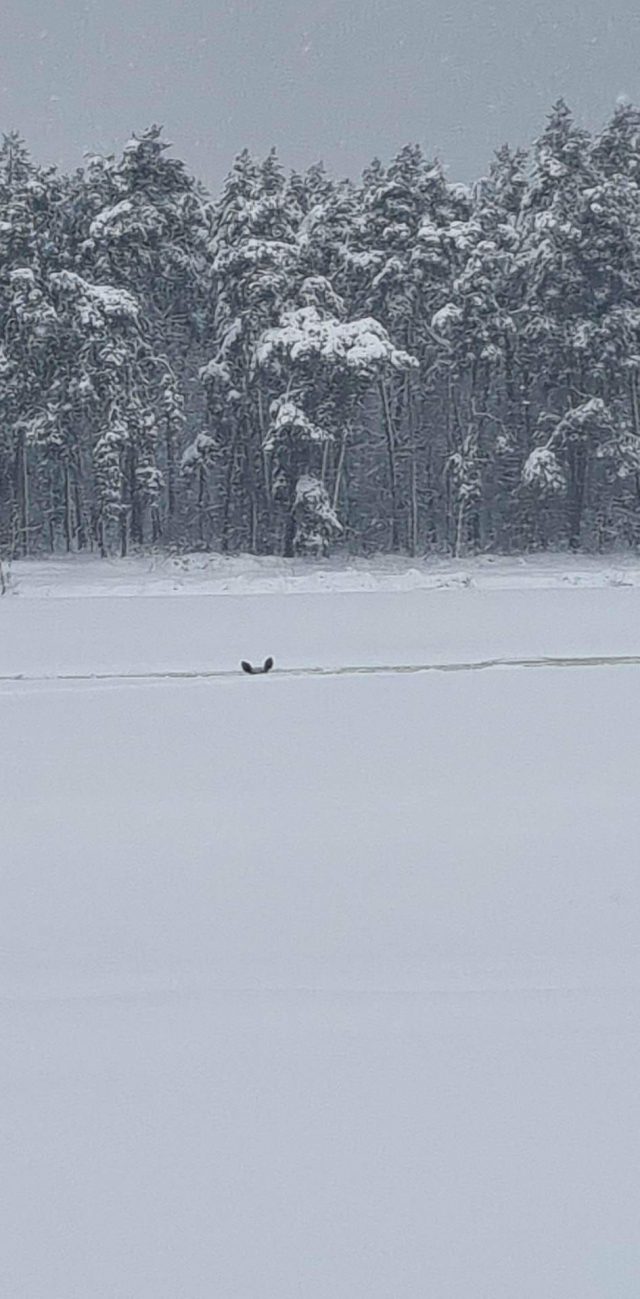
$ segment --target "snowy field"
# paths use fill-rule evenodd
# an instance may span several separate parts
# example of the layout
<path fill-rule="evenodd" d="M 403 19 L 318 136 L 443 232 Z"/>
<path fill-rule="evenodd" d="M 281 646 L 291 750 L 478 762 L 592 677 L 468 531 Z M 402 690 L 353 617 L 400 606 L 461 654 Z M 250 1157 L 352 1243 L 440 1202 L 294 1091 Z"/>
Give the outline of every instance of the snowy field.
<path fill-rule="evenodd" d="M 22 1299 L 637 1299 L 640 1283 L 640 813 L 640 570 L 636 564 L 564 559 L 414 566 L 392 562 L 342 567 L 196 560 L 183 564 L 19 564 L 0 607 L 1 822 L 0 994 L 3 1202 L 0 1295 Z M 239 657 L 277 657 L 273 675 L 250 680 L 236 670 Z"/>

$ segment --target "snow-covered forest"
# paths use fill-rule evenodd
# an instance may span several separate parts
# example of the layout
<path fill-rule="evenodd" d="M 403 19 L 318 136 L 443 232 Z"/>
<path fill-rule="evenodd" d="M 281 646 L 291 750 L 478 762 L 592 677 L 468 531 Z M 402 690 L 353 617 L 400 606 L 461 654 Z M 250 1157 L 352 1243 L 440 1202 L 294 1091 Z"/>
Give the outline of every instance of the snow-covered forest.
<path fill-rule="evenodd" d="M 91 157 L 73 175 L 39 167 L 18 135 L 5 136 L 0 152 L 0 545 L 5 556 L 62 550 L 124 553 L 141 545 L 294 555 L 347 547 L 353 551 L 520 551 L 552 547 L 599 549 L 640 541 L 640 111 L 625 102 L 597 136 L 580 128 L 560 101 L 528 154 L 501 148 L 487 175 L 472 186 L 453 184 L 440 164 L 408 145 L 390 162 L 373 161 L 358 183 L 332 180 L 320 164 L 287 176 L 273 152 L 263 161 L 241 153 L 216 200 L 186 172 L 156 126 L 131 139 L 119 157 Z"/>

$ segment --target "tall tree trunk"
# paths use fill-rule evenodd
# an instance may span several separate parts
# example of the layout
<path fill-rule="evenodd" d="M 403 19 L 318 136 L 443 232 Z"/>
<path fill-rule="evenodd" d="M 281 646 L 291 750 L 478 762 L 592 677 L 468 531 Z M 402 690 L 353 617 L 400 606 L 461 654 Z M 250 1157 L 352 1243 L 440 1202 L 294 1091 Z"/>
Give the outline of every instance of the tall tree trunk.
<path fill-rule="evenodd" d="M 71 484 L 70 465 L 67 457 L 65 457 L 63 464 L 64 498 L 64 526 L 65 548 L 67 553 L 70 553 L 72 546 L 72 505 Z"/>
<path fill-rule="evenodd" d="M 248 545 L 250 553 L 255 554 L 258 549 L 258 489 L 255 470 L 256 466 L 254 457 L 256 452 L 254 429 L 248 409 L 245 413 L 244 428 L 244 474 L 249 507 L 249 532 Z"/>
<path fill-rule="evenodd" d="M 633 428 L 635 437 L 640 439 L 640 399 L 638 389 L 638 376 L 636 371 L 631 371 L 630 378 L 631 407 Z"/>
<path fill-rule="evenodd" d="M 134 445 L 130 442 L 128 450 L 127 462 L 128 493 L 130 509 L 130 539 L 136 545 L 144 545 L 144 505 L 137 478 L 137 457 Z"/>
<path fill-rule="evenodd" d="M 54 472 L 50 468 L 49 475 L 49 495 L 48 526 L 49 548 L 52 555 L 55 551 L 55 520 L 56 508 L 55 493 Z"/>
<path fill-rule="evenodd" d="M 154 504 L 151 509 L 151 516 L 152 538 L 153 543 L 157 544 L 161 541 L 163 534 L 162 522 L 160 514 L 160 510 L 158 505 Z"/>
<path fill-rule="evenodd" d="M 15 545 L 15 552 L 27 558 L 30 552 L 30 492 L 28 454 L 26 436 L 23 431 L 19 436 L 16 448 L 15 463 L 15 495 L 18 506 L 18 527 Z"/>
<path fill-rule="evenodd" d="M 569 549 L 576 553 L 580 548 L 582 520 L 586 490 L 587 455 L 586 447 L 582 444 L 572 446 L 569 458 L 570 472 L 569 529 Z"/>
<path fill-rule="evenodd" d="M 410 378 L 407 373 L 406 382 L 406 405 L 410 458 L 410 513 L 409 544 L 410 554 L 415 557 L 418 547 L 418 488 L 417 455 L 413 396 Z"/>
<path fill-rule="evenodd" d="M 128 552 L 129 514 L 129 508 L 127 500 L 127 493 L 129 474 L 126 470 L 122 473 L 121 492 L 120 515 L 119 519 L 120 539 L 120 552 L 122 558 L 126 557 Z"/>
<path fill-rule="evenodd" d="M 283 543 L 283 557 L 288 558 L 293 558 L 295 554 L 295 535 L 296 529 L 295 510 L 293 504 L 289 509 L 287 513 Z"/>
<path fill-rule="evenodd" d="M 345 465 L 347 442 L 349 434 L 349 429 L 344 429 L 341 438 L 334 488 L 332 505 L 334 510 L 338 509 L 339 500 L 343 474 Z"/>
<path fill-rule="evenodd" d="M 454 547 L 454 557 L 458 559 L 462 555 L 464 540 L 464 533 L 465 511 L 463 502 L 459 500 L 457 509 L 455 542 Z"/>
<path fill-rule="evenodd" d="M 85 512 L 83 502 L 81 483 L 81 475 L 78 471 L 77 466 L 74 466 L 74 477 L 73 481 L 74 489 L 74 498 L 76 525 L 76 537 L 78 550 L 82 551 L 87 547 L 88 531 L 86 524 Z"/>
<path fill-rule="evenodd" d="M 328 473 L 330 449 L 331 445 L 330 441 L 327 439 L 324 443 L 322 452 L 321 473 L 321 481 L 325 486 Z"/>
<path fill-rule="evenodd" d="M 200 544 L 203 549 L 207 548 L 206 522 L 207 487 L 206 470 L 204 465 L 200 464 L 198 471 L 198 504 L 199 538 Z"/>
<path fill-rule="evenodd" d="M 165 442 L 167 466 L 167 514 L 169 525 L 169 531 L 171 532 L 176 510 L 176 485 L 175 462 L 175 440 L 173 427 L 169 419 L 166 424 L 165 435 Z"/>
<path fill-rule="evenodd" d="M 300 466 L 298 454 L 295 447 L 290 447 L 288 456 L 287 480 L 287 504 L 288 504 L 283 542 L 283 557 L 288 558 L 293 558 L 295 554 L 296 519 L 295 512 L 296 504 L 297 486 L 300 475 Z"/>
<path fill-rule="evenodd" d="M 237 428 L 233 435 L 229 449 L 229 456 L 225 481 L 221 534 L 221 549 L 224 554 L 228 553 L 229 543 L 230 509 L 234 473 L 236 458 Z"/>
<path fill-rule="evenodd" d="M 397 475 L 395 433 L 393 425 L 388 392 L 386 384 L 383 380 L 380 385 L 387 449 L 390 494 L 391 498 L 391 550 L 399 550 L 399 531 L 397 489 Z"/>
<path fill-rule="evenodd" d="M 144 507 L 140 492 L 136 485 L 131 503 L 131 536 L 134 543 L 141 546 L 144 544 Z"/>
<path fill-rule="evenodd" d="M 260 455 L 269 535 L 272 531 L 273 515 L 273 505 L 271 485 L 269 453 L 265 449 L 265 443 L 267 439 L 268 427 L 264 411 L 263 391 L 259 388 L 258 397 L 258 414 L 260 437 Z"/>

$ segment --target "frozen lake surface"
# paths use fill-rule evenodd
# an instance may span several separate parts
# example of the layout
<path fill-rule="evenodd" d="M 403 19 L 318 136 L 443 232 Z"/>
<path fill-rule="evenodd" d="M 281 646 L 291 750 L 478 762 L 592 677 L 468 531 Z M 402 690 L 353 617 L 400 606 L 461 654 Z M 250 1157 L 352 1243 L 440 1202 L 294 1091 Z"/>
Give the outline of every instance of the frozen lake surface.
<path fill-rule="evenodd" d="M 3 1200 L 2 1294 L 18 1299 L 470 1299 L 637 1299 L 640 1270 L 640 1129 L 638 1123 L 640 948 L 640 667 L 631 663 L 399 674 L 392 667 L 509 658 L 634 657 L 640 650 L 640 593 L 635 583 L 534 581 L 522 584 L 422 587 L 384 581 L 381 589 L 306 591 L 283 585 L 225 595 L 206 589 L 136 593 L 125 582 L 72 601 L 63 575 L 47 587 L 19 576 L 19 597 L 0 600 L 2 903 L 0 910 L 0 995 Z M 276 654 L 277 672 L 255 680 L 234 672 L 238 659 Z M 305 675 L 305 668 L 389 668 L 381 675 Z M 220 678 L 163 679 L 164 672 L 228 672 Z M 96 672 L 110 680 L 60 680 Z"/>

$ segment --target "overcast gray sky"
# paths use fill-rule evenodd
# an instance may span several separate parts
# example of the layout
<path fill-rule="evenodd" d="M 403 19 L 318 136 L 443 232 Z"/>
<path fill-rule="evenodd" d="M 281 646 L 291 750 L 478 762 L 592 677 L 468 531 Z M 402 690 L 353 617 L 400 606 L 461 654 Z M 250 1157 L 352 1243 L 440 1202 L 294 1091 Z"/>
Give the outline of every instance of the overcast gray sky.
<path fill-rule="evenodd" d="M 275 143 L 286 165 L 302 167 L 321 157 L 333 173 L 356 176 L 375 153 L 387 158 L 406 142 L 417 141 L 447 162 L 452 179 L 469 180 L 485 171 L 493 149 L 503 142 L 526 143 L 540 130 L 550 103 L 563 93 L 584 125 L 596 126 L 610 114 L 620 94 L 640 102 L 640 5 L 637 0 L 55 0 L 0 0 L 0 129 L 20 129 L 38 160 L 68 167 L 81 163 L 84 151 L 117 151 L 132 132 L 155 122 L 162 123 L 177 152 L 210 187 L 216 188 L 242 146 L 263 154 Z"/>

